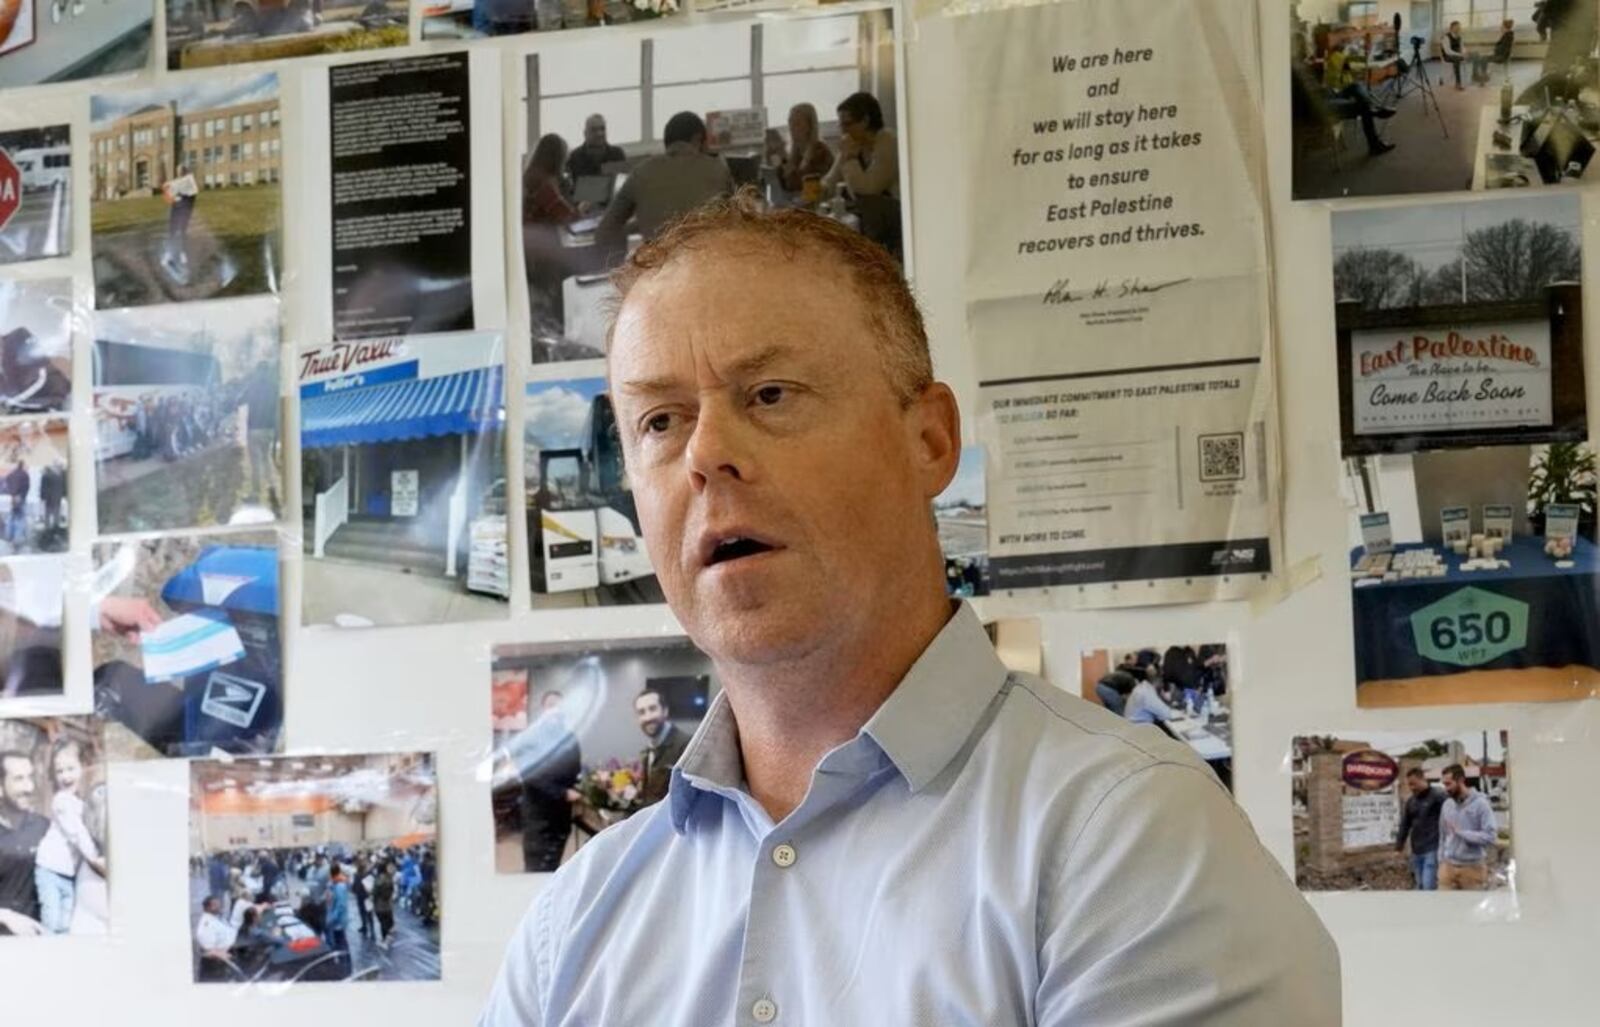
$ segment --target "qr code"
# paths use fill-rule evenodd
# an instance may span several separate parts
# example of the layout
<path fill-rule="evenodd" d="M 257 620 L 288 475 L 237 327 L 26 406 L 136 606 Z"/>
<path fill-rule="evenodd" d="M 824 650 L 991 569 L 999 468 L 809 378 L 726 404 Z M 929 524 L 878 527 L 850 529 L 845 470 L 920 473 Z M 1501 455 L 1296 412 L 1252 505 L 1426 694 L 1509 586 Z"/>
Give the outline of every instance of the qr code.
<path fill-rule="evenodd" d="M 1244 479 L 1244 436 L 1242 432 L 1216 435 L 1199 436 L 1200 456 L 1200 481 L 1205 482 L 1217 482 L 1240 481 Z"/>

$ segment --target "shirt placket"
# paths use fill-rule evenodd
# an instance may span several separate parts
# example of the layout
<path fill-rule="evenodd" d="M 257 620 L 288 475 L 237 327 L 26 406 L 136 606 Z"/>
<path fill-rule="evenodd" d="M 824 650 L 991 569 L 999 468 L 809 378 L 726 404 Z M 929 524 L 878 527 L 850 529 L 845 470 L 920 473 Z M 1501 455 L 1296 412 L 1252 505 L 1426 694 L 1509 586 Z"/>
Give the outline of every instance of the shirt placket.
<path fill-rule="evenodd" d="M 784 941 L 800 935 L 787 920 L 790 910 L 805 907 L 791 898 L 795 889 L 806 889 L 805 852 L 818 853 L 822 825 L 846 813 L 845 802 L 857 792 L 881 764 L 870 743 L 861 740 L 833 752 L 818 767 L 805 800 L 784 822 L 756 833 L 757 847 L 752 867 L 735 1012 L 735 1024 L 761 1026 L 799 1022 L 798 995 L 802 984 L 794 975 L 797 962 Z M 756 814 L 763 823 L 770 824 L 763 814 Z M 753 807 L 755 800 L 742 796 Z"/>

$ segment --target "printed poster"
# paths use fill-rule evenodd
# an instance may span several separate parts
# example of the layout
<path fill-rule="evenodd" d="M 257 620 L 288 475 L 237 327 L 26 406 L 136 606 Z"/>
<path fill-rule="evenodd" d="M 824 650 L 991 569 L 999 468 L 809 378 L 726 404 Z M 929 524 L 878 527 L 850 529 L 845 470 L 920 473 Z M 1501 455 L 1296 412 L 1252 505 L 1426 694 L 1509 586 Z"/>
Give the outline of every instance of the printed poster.
<path fill-rule="evenodd" d="M 989 454 L 990 578 L 994 590 L 1068 587 L 1064 600 L 1075 605 L 1123 605 L 1235 597 L 1253 592 L 1273 569 L 1272 401 L 1254 7 L 1239 0 L 1188 3 L 1079 1 L 971 15 L 962 35 L 969 55 L 967 97 L 968 327 L 980 380 L 981 424 Z"/>
<path fill-rule="evenodd" d="M 333 248 L 333 303 L 336 334 L 340 339 L 472 330 L 474 323 L 472 278 L 471 167 L 468 54 L 451 53 L 341 66 L 330 69 Z"/>

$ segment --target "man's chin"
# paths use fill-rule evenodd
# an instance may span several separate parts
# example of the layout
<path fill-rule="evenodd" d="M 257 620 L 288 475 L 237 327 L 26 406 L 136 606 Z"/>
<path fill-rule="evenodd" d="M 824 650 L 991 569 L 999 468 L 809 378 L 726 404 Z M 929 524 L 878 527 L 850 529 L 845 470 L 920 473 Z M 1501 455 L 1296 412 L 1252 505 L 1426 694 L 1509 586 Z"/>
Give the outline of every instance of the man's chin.
<path fill-rule="evenodd" d="M 694 632 L 699 646 L 715 659 L 748 665 L 762 665 L 796 659 L 816 649 L 826 634 L 821 618 L 807 618 L 797 606 L 786 608 L 773 604 L 764 606 L 723 610 L 702 618 L 700 630 Z"/>

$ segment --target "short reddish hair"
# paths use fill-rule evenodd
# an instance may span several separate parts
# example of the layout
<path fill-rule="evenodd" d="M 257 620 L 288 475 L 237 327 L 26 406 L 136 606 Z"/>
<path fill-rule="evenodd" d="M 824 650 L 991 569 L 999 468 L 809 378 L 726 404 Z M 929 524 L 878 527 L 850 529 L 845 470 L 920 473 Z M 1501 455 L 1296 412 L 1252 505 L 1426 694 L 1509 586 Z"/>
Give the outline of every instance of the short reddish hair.
<path fill-rule="evenodd" d="M 880 356 L 891 389 L 905 406 L 934 382 L 928 340 L 922 314 L 899 265 L 888 251 L 858 232 L 830 218 L 793 208 L 765 209 L 748 188 L 731 197 L 715 200 L 672 222 L 659 236 L 643 244 L 612 274 L 618 311 L 634 287 L 675 261 L 712 248 L 719 239 L 738 238 L 768 244 L 790 258 L 804 249 L 843 273 L 853 285 L 864 315 L 878 339 Z"/>

